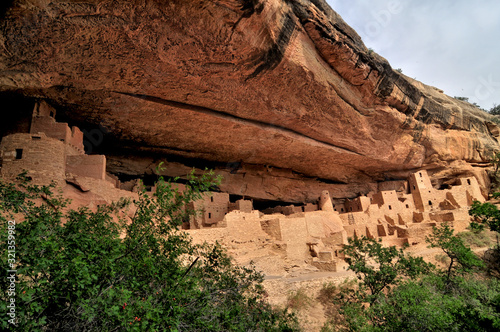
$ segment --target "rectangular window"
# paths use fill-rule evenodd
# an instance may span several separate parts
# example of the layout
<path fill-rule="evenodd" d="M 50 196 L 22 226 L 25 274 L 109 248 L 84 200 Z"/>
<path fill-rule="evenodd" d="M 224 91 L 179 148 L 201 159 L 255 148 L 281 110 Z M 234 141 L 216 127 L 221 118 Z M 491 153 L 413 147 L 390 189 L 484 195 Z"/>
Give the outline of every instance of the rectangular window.
<path fill-rule="evenodd" d="M 23 149 L 16 149 L 16 159 L 22 159 L 23 151 Z"/>

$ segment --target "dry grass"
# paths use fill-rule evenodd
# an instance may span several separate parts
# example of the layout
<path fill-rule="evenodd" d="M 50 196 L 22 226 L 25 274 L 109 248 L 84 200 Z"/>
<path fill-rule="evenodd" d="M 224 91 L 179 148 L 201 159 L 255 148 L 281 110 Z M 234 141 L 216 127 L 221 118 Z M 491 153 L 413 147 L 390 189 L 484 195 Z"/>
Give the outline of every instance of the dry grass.
<path fill-rule="evenodd" d="M 477 248 L 492 247 L 496 241 L 494 232 L 492 232 L 487 230 L 483 230 L 478 232 L 476 231 L 467 231 L 456 234 L 463 240 L 463 243 L 472 248 Z"/>
<path fill-rule="evenodd" d="M 327 332 L 336 331 L 340 328 L 345 326 L 345 320 L 343 316 L 340 311 L 339 295 L 347 293 L 357 288 L 357 284 L 356 280 L 350 279 L 352 280 L 346 280 L 341 284 L 337 286 L 332 283 L 325 283 L 319 293 L 317 300 L 324 306 L 325 314 L 328 320 L 324 325 L 321 330 L 321 332 Z"/>
<path fill-rule="evenodd" d="M 287 307 L 293 310 L 304 310 L 311 306 L 313 303 L 313 299 L 309 296 L 308 296 L 306 292 L 303 288 L 300 288 L 296 290 L 291 292 L 290 291 L 287 302 Z"/>

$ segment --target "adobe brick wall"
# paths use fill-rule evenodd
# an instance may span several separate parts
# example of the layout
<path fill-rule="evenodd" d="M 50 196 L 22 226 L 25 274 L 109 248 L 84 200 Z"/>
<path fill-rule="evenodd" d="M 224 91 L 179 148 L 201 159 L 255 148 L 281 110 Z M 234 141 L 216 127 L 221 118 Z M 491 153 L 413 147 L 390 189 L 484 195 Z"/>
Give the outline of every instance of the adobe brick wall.
<path fill-rule="evenodd" d="M 34 134 L 41 133 L 45 133 L 49 137 L 68 142 L 71 137 L 71 131 L 69 127 L 66 123 L 56 123 L 55 119 L 47 116 L 41 117 L 33 117 L 31 126 L 30 133 Z"/>
<path fill-rule="evenodd" d="M 84 149 L 83 140 L 83 133 L 78 127 L 74 126 L 73 125 L 71 132 L 71 136 L 69 139 L 68 143 L 83 153 Z"/>
<path fill-rule="evenodd" d="M 236 209 L 241 211 L 244 212 L 248 213 L 252 212 L 253 208 L 253 204 L 252 201 L 248 200 L 244 200 L 242 199 L 236 201 Z"/>
<path fill-rule="evenodd" d="M 35 105 L 31 122 L 30 133 L 34 134 L 41 133 L 45 133 L 49 137 L 64 141 L 66 143 L 78 152 L 76 153 L 72 153 L 72 150 L 67 151 L 67 154 L 83 154 L 84 153 L 83 134 L 79 128 L 74 126 L 70 129 L 67 123 L 62 123 L 56 122 L 55 118 L 56 110 L 43 101 L 36 103 Z"/>
<path fill-rule="evenodd" d="M 308 233 L 305 218 L 298 218 L 288 217 L 280 220 L 280 224 L 282 240 L 286 242 L 286 250 L 288 259 L 292 261 L 298 261 L 302 263 L 310 256 L 309 247 L 306 243 Z"/>
<path fill-rule="evenodd" d="M 319 199 L 319 203 L 318 205 L 320 210 L 325 211 L 334 212 L 334 210 L 331 198 L 329 192 L 325 190 L 324 192 L 323 190 Z"/>
<path fill-rule="evenodd" d="M 58 184 L 64 183 L 65 179 L 65 174 L 66 160 L 64 143 L 60 141 L 49 138 L 44 134 L 33 134 L 19 133 L 6 136 L 1 141 L 0 148 L 2 159 L 2 165 L 1 174 L 4 179 L 12 180 L 25 169 L 28 170 L 28 174 L 32 177 L 35 184 L 48 184 L 54 181 Z"/>
<path fill-rule="evenodd" d="M 225 193 L 210 192 L 203 195 L 203 198 L 191 203 L 190 207 L 198 212 L 196 216 L 192 217 L 190 228 L 194 229 L 199 228 L 206 226 L 211 226 L 223 221 L 224 217 L 229 211 L 229 194 Z"/>
<path fill-rule="evenodd" d="M 71 173 L 78 176 L 89 177 L 102 180 L 106 180 L 106 159 L 104 155 L 71 155 L 66 157 L 66 172 Z"/>
<path fill-rule="evenodd" d="M 371 198 L 365 196 L 361 196 L 351 200 L 346 200 L 344 204 L 344 206 L 347 212 L 355 212 L 366 211 L 369 207 L 371 203 Z"/>
<path fill-rule="evenodd" d="M 281 240 L 283 239 L 281 234 L 280 219 L 278 218 L 271 218 L 269 219 L 265 218 L 260 221 L 260 223 L 262 230 L 277 240 Z"/>
<path fill-rule="evenodd" d="M 311 212 L 316 211 L 318 210 L 318 206 L 317 204 L 307 203 L 307 204 L 303 206 L 303 211 L 306 212 Z"/>
<path fill-rule="evenodd" d="M 109 203 L 117 201 L 122 198 L 138 199 L 138 194 L 130 191 L 118 189 L 112 183 L 98 179 L 90 177 L 78 177 L 78 182 L 83 186 L 89 189 L 90 192 L 101 197 Z"/>
<path fill-rule="evenodd" d="M 44 116 L 48 117 L 55 118 L 56 112 L 57 111 L 43 100 L 37 102 L 34 106 L 33 112 L 33 116 L 40 116 L 38 117 Z"/>
<path fill-rule="evenodd" d="M 478 182 L 476 178 L 474 177 L 470 177 L 466 178 L 463 178 L 459 179 L 462 186 L 465 187 L 471 196 L 473 200 L 477 200 L 482 203 L 485 202 L 485 199 L 481 192 L 481 190 Z"/>

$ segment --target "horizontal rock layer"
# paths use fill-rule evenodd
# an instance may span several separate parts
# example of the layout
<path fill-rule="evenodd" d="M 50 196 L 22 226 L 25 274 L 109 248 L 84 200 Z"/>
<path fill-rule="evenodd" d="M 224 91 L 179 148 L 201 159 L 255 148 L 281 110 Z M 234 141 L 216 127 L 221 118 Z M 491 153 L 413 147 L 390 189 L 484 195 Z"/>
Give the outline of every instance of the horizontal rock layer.
<path fill-rule="evenodd" d="M 294 202 L 309 200 L 326 187 L 337 197 L 350 197 L 376 189 L 380 181 L 404 179 L 413 169 L 424 168 L 445 178 L 467 173 L 476 175 L 484 187 L 488 184 L 482 167 L 497 147 L 498 127 L 491 122 L 491 116 L 469 104 L 446 96 L 438 89 L 425 85 L 391 69 L 387 61 L 365 47 L 360 38 L 323 0 L 231 0 L 169 1 L 137 0 L 118 2 L 100 0 L 86 1 L 15 0 L 2 15 L 0 42 L 0 91 L 3 96 L 14 93 L 29 98 L 45 99 L 58 109 L 58 117 L 87 128 L 102 128 L 111 171 L 123 174 L 142 174 L 148 161 L 174 156 L 196 161 L 197 165 L 213 161 L 226 177 L 221 189 L 237 195 Z M 87 147 L 99 152 L 102 140 L 89 140 Z M 247 165 L 244 172 L 224 165 Z M 280 170 L 278 176 L 268 169 Z M 4 114 L 14 110 L 2 109 Z"/>

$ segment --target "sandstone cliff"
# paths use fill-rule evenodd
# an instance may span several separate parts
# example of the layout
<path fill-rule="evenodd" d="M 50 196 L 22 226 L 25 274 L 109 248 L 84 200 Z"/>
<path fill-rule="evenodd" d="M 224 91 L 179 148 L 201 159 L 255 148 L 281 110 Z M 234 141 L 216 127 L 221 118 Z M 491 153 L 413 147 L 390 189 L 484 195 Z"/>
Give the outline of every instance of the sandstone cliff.
<path fill-rule="evenodd" d="M 491 122 L 491 116 L 467 103 L 450 98 L 434 87 L 427 86 L 393 70 L 386 60 L 367 49 L 357 34 L 322 0 L 133 0 L 129 1 L 93 0 L 85 1 L 13 0 L 2 13 L 0 41 L 0 100 L 15 94 L 24 98 L 44 99 L 58 109 L 58 116 L 83 128 L 98 130 L 103 139 L 89 139 L 89 147 L 108 154 L 108 171 L 131 176 L 149 171 L 158 160 L 168 159 L 166 175 L 179 175 L 192 166 L 217 168 L 226 178 L 220 189 L 249 197 L 295 202 L 316 200 L 323 188 L 331 191 L 333 197 L 351 197 L 385 186 L 396 186 L 414 169 L 425 168 L 440 181 L 465 173 L 475 175 L 483 187 L 488 184 L 484 169 L 492 152 L 498 148 L 498 127 Z M 16 111 L 16 105 L 2 108 L 3 117 Z"/>

